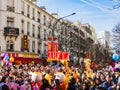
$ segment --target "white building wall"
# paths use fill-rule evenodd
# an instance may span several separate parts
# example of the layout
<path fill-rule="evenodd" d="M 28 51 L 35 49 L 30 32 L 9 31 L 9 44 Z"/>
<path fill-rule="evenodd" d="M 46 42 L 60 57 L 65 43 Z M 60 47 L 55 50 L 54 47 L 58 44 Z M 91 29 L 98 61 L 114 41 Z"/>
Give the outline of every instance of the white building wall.
<path fill-rule="evenodd" d="M 101 31 L 100 33 L 99 31 L 98 38 L 99 42 L 103 45 L 107 44 L 106 43 L 107 40 L 107 42 L 110 46 L 110 35 L 109 31 Z"/>
<path fill-rule="evenodd" d="M 46 21 L 48 21 L 49 17 L 51 18 L 55 18 L 53 17 L 45 11 L 42 10 L 35 5 L 31 3 L 27 2 L 27 0 L 14 0 L 15 4 L 14 2 L 15 8 L 15 12 L 11 12 L 7 11 L 7 0 L 0 0 L 0 11 L 1 9 L 0 14 L 0 36 L 1 36 L 0 40 L 0 44 L 2 51 L 5 51 L 6 49 L 6 42 L 9 38 L 10 40 L 10 37 L 7 37 L 6 40 L 4 34 L 3 36 L 4 28 L 5 27 L 7 27 L 7 17 L 13 17 L 14 19 L 14 26 L 15 28 L 19 28 L 19 35 L 15 40 L 15 37 L 11 37 L 11 38 L 14 42 L 14 51 L 21 51 L 21 39 L 23 36 L 23 34 L 21 32 L 22 29 L 21 24 L 21 20 L 24 20 L 24 35 L 27 35 L 27 22 L 31 23 L 30 24 L 30 35 L 28 37 L 29 41 L 30 39 L 29 51 L 32 52 L 32 41 L 35 41 L 35 53 L 37 53 L 38 49 L 38 43 L 40 40 L 38 38 L 38 27 L 39 25 L 41 29 L 40 34 L 42 35 L 40 35 L 42 40 L 44 39 L 44 30 L 45 28 L 47 32 L 48 29 L 49 28 L 43 25 L 44 21 L 44 15 L 46 15 Z M 25 2 L 24 11 L 24 15 L 21 14 L 21 3 L 22 5 L 21 1 L 24 1 Z M 41 43 L 41 53 L 44 52 L 44 44 L 48 42 L 46 41 L 42 41 Z M 28 3 L 30 7 L 30 18 L 27 17 L 27 7 Z M 35 26 L 35 34 L 34 32 L 35 36 L 34 37 L 32 36 L 33 30 L 32 31 L 33 27 L 32 29 L 33 23 Z M 38 11 L 39 11 L 41 16 L 40 17 L 40 22 L 42 23 L 38 23 Z M 35 20 L 31 19 L 33 18 L 33 7 L 35 11 L 34 18 L 35 16 Z M 46 37 L 47 39 L 47 36 Z"/>

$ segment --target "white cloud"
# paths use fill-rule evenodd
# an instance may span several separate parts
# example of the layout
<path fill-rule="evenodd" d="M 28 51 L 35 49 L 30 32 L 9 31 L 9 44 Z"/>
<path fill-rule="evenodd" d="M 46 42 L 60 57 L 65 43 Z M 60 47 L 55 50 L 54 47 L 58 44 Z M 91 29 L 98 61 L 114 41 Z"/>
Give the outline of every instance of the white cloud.
<path fill-rule="evenodd" d="M 95 7 L 106 13 L 113 15 L 118 15 L 119 11 L 118 13 L 119 10 L 112 9 L 114 10 L 109 10 L 110 7 L 103 5 L 93 0 L 79 0 L 81 1 L 88 5 L 93 6 L 91 7 Z"/>

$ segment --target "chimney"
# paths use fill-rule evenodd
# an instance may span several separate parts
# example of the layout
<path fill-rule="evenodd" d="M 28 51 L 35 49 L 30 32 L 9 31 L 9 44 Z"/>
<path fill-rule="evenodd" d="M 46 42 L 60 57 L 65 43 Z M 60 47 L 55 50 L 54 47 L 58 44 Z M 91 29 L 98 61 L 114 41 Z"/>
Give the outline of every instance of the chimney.
<path fill-rule="evenodd" d="M 45 6 L 40 6 L 41 9 L 46 11 L 46 10 Z"/>
<path fill-rule="evenodd" d="M 52 13 L 51 15 L 56 18 L 58 18 L 58 13 Z"/>
<path fill-rule="evenodd" d="M 35 4 L 37 4 L 37 0 L 28 0 L 31 2 Z"/>

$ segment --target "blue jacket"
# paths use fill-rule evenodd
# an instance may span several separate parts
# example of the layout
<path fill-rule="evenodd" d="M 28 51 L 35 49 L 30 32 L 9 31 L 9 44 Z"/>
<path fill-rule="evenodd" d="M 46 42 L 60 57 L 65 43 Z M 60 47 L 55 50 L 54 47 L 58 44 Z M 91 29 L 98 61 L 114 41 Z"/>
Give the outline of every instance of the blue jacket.
<path fill-rule="evenodd" d="M 108 90 L 113 90 L 112 87 L 113 83 L 111 82 L 109 83 L 105 81 L 105 82 L 102 83 L 102 87 L 106 88 Z"/>
<path fill-rule="evenodd" d="M 0 82 L 0 90 L 2 90 L 2 86 L 4 85 L 3 81 L 1 84 Z"/>

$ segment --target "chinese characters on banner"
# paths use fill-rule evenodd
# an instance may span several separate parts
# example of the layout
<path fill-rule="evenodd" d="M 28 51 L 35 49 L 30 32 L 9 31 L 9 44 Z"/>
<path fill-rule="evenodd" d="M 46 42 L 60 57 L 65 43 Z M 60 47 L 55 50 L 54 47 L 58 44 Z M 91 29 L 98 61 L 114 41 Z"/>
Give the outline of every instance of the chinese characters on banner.
<path fill-rule="evenodd" d="M 48 44 L 48 51 L 52 51 L 52 42 L 49 41 Z"/>
<path fill-rule="evenodd" d="M 54 47 L 52 51 L 52 42 L 50 40 L 48 43 L 48 61 L 57 60 L 57 61 L 60 60 L 69 60 L 69 53 L 68 52 L 64 52 L 58 51 L 58 42 L 53 41 L 55 42 L 53 42 L 53 47 Z"/>
<path fill-rule="evenodd" d="M 54 46 L 53 51 L 56 52 L 58 51 L 58 43 L 57 42 L 53 42 L 53 48 Z M 52 51 L 52 42 L 49 41 L 48 44 L 48 51 Z"/>
<path fill-rule="evenodd" d="M 51 60 L 49 61 L 54 60 L 69 60 L 69 53 L 67 52 L 62 52 L 60 51 L 56 52 L 48 51 L 48 60 Z"/>
<path fill-rule="evenodd" d="M 58 43 L 56 42 L 53 43 L 54 49 L 53 51 L 55 52 L 58 52 Z"/>
<path fill-rule="evenodd" d="M 23 37 L 23 48 L 24 50 L 28 50 L 28 37 L 29 36 L 25 35 Z"/>

